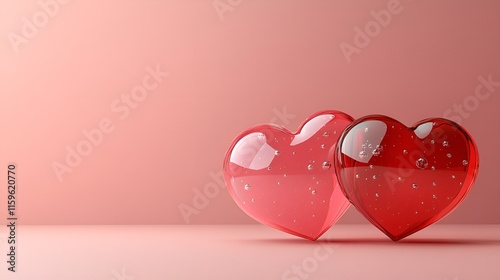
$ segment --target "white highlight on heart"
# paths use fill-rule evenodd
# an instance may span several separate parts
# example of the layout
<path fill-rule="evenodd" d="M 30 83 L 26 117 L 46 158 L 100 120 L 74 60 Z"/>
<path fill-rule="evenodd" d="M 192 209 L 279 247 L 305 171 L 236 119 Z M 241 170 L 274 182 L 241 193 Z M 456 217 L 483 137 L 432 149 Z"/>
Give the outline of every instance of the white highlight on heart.
<path fill-rule="evenodd" d="M 321 115 L 314 118 L 310 120 L 304 125 L 299 134 L 295 135 L 295 136 L 290 145 L 295 146 L 300 144 L 306 141 L 319 131 L 321 129 L 330 121 L 335 117 L 334 115 L 330 115 L 326 114 L 328 115 Z"/>
<path fill-rule="evenodd" d="M 269 144 L 267 144 L 265 135 L 259 132 L 255 132 L 247 135 L 242 138 L 234 147 L 233 151 L 239 151 L 235 153 L 233 152 L 230 157 L 230 162 L 238 165 L 248 169 L 257 170 L 263 169 L 268 167 L 274 158 L 278 153 L 276 153 L 276 149 L 272 148 Z"/>
<path fill-rule="evenodd" d="M 433 126 L 432 122 L 428 122 L 420 125 L 414 130 L 415 135 L 420 139 L 423 139 L 429 135 L 432 130 Z"/>

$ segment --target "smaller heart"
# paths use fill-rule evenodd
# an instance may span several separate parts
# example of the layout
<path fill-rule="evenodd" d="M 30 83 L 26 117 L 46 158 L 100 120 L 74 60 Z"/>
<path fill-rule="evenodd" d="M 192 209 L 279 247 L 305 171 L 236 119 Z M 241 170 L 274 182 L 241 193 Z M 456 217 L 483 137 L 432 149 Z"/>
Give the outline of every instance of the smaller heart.
<path fill-rule="evenodd" d="M 477 175 L 479 159 L 476 146 L 471 136 L 460 125 L 445 119 L 427 119 L 419 122 L 410 128 L 391 118 L 379 115 L 372 115 L 355 120 L 344 132 L 339 140 L 335 158 L 336 172 L 343 192 L 360 213 L 394 241 L 404 238 L 436 222 L 448 214 L 460 204 L 472 188 Z"/>
<path fill-rule="evenodd" d="M 353 118 L 339 111 L 325 111 L 314 114 L 303 123 L 297 133 L 293 133 L 281 127 L 274 125 L 260 125 L 243 132 L 234 140 L 225 157 L 223 167 L 224 176 L 229 192 L 236 203 L 247 215 L 260 222 L 285 232 L 307 239 L 316 240 L 338 220 L 350 205 L 344 196 L 338 184 L 332 162 L 336 144 L 341 132 L 352 122 Z"/>

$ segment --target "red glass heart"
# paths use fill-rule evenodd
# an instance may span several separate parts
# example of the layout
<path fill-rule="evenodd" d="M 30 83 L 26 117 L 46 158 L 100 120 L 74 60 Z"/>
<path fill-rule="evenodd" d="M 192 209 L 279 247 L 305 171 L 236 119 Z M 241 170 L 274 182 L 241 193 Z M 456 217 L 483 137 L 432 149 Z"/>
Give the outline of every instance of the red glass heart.
<path fill-rule="evenodd" d="M 462 202 L 470 190 L 476 178 L 479 160 L 477 149 L 473 140 L 466 130 L 454 122 L 443 119 L 426 119 L 409 128 L 394 119 L 384 116 L 367 116 L 353 122 L 344 132 L 339 140 L 335 158 L 337 176 L 345 194 L 358 211 L 394 241 L 404 238 L 436 222 L 448 214 Z"/>
<path fill-rule="evenodd" d="M 244 212 L 257 221 L 288 233 L 314 241 L 333 225 L 347 209 L 349 204 L 339 187 L 332 161 L 337 141 L 344 129 L 352 122 L 353 118 L 341 112 L 335 111 L 325 111 L 314 114 L 305 121 L 297 133 L 292 133 L 284 128 L 269 124 L 257 126 L 244 132 L 234 140 L 226 155 L 224 162 L 224 173 L 226 184 L 233 199 Z"/>

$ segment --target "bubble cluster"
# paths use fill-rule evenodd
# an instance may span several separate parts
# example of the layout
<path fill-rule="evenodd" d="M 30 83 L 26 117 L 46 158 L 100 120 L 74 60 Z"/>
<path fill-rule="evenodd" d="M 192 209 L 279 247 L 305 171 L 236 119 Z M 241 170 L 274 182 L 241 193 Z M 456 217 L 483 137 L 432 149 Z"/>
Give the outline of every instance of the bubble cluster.
<path fill-rule="evenodd" d="M 382 147 L 379 145 L 378 144 L 372 152 L 373 155 L 375 156 L 379 156 L 382 150 Z"/>
<path fill-rule="evenodd" d="M 361 159 L 365 159 L 367 157 L 367 153 L 364 151 L 360 151 L 359 154 L 359 156 Z"/>

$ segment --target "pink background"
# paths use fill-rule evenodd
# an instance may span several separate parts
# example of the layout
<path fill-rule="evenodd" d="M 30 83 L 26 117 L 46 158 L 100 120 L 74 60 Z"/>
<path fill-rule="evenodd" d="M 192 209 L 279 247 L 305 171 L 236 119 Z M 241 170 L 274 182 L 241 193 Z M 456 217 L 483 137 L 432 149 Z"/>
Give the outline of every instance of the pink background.
<path fill-rule="evenodd" d="M 251 125 L 271 121 L 294 130 L 308 115 L 324 109 L 342 110 L 355 118 L 374 113 L 389 115 L 409 125 L 423 118 L 443 116 L 445 112 L 466 101 L 469 115 L 458 120 L 474 136 L 480 151 L 480 171 L 476 185 L 461 206 L 443 221 L 449 223 L 500 223 L 498 156 L 500 152 L 498 122 L 500 118 L 500 86 L 492 87 L 490 96 L 474 105 L 474 94 L 480 76 L 500 82 L 500 1 L 401 1 L 390 22 L 371 38 L 370 42 L 347 60 L 339 46 L 343 42 L 354 45 L 355 27 L 363 28 L 375 19 L 370 12 L 386 9 L 389 1 L 236 1 L 228 1 L 234 5 L 220 17 L 211 0 L 181 1 L 70 1 L 59 8 L 47 22 L 17 47 L 13 47 L 9 36 L 22 34 L 23 17 L 33 22 L 33 16 L 43 10 L 37 1 L 6 0 L 0 2 L 0 148 L 1 181 L 5 183 L 6 163 L 13 161 L 19 165 L 18 215 L 22 224 L 185 224 L 179 205 L 193 206 L 193 197 L 207 185 L 219 183 L 209 175 L 221 171 L 224 154 L 235 136 Z M 233 202 L 224 188 L 188 219 L 191 224 L 254 223 Z M 115 127 L 70 173 L 65 173 L 60 182 L 52 166 L 54 161 L 64 163 L 68 146 L 73 149 L 85 139 L 82 131 L 96 129 L 105 118 Z M 149 67 L 157 67 L 170 74 L 122 120 L 111 108 L 115 101 L 142 83 Z M 340 221 L 346 223 L 365 223 L 364 219 L 351 208 Z M 2 191 L 0 209 L 5 209 L 6 196 Z M 446 115 L 457 120 L 457 112 Z M 4 220 L 5 211 L 0 211 L 0 218 Z M 284 109 L 289 115 L 283 118 Z"/>

